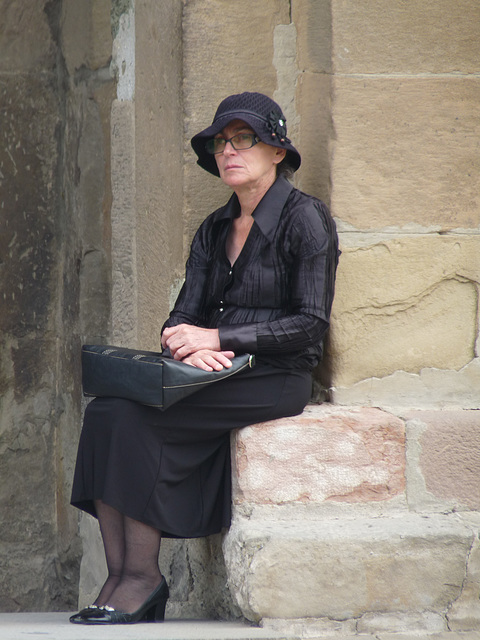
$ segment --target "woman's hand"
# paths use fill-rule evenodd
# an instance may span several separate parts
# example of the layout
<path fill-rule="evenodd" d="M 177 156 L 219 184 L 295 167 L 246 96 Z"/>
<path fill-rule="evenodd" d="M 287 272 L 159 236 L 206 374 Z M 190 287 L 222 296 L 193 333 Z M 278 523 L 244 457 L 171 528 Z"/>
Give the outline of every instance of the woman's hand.
<path fill-rule="evenodd" d="M 207 349 L 202 349 L 190 355 L 183 359 L 183 362 L 202 369 L 206 371 L 219 371 L 225 368 L 230 368 L 232 364 L 231 360 L 234 356 L 234 352 L 230 351 L 215 351 Z"/>
<path fill-rule="evenodd" d="M 201 350 L 207 350 L 217 352 L 221 351 L 218 329 L 209 329 L 186 324 L 179 324 L 179 325 L 165 328 L 162 335 L 162 345 L 164 348 L 168 347 L 173 357 L 178 360 L 184 360 L 189 356 Z"/>

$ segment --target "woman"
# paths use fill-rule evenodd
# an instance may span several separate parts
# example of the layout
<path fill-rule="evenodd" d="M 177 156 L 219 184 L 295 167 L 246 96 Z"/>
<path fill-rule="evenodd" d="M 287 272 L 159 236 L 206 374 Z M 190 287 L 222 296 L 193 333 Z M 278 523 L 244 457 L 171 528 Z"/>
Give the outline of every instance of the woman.
<path fill-rule="evenodd" d="M 187 263 L 185 283 L 162 333 L 162 345 L 169 356 L 205 370 L 228 368 L 235 354 L 255 353 L 256 366 L 190 396 L 163 412 L 131 401 L 112 398 L 97 398 L 88 405 L 80 442 L 71 503 L 99 518 L 109 575 L 94 604 L 71 617 L 72 622 L 83 624 L 111 624 L 163 619 L 169 590 L 157 564 L 161 537 L 198 537 L 218 533 L 231 522 L 230 431 L 250 424 L 301 413 L 311 396 L 311 372 L 320 359 L 333 297 L 338 250 L 334 223 L 324 203 L 293 188 L 284 175 L 299 168 L 301 157 L 286 135 L 285 119 L 277 103 L 261 93 L 244 93 L 227 97 L 218 108 L 212 125 L 191 139 L 200 166 L 223 180 L 234 192 L 228 203 L 209 216 L 196 233 Z"/>

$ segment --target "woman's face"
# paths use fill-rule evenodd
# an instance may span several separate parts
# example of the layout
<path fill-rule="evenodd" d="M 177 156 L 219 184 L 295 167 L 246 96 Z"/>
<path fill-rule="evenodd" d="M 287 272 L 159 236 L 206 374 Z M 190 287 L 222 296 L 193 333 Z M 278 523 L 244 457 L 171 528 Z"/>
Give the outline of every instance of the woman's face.
<path fill-rule="evenodd" d="M 235 150 L 231 143 L 227 143 L 223 152 L 215 155 L 221 179 L 234 190 L 246 187 L 251 188 L 260 187 L 274 181 L 276 176 L 276 168 L 285 156 L 285 150 L 259 142 L 249 149 Z M 240 133 L 255 133 L 245 122 L 240 120 L 233 120 L 215 137 L 228 139 Z"/>

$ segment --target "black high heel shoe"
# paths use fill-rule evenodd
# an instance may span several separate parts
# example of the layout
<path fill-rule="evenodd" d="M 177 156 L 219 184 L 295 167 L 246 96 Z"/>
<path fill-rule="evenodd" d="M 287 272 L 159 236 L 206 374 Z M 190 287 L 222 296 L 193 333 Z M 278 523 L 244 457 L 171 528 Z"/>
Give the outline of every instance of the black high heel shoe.
<path fill-rule="evenodd" d="M 88 615 L 95 610 L 97 610 L 100 608 L 96 605 L 92 604 L 93 605 L 89 605 L 70 617 L 69 621 L 73 623 L 80 623 L 83 618 L 83 617 Z"/>
<path fill-rule="evenodd" d="M 120 624 L 130 624 L 143 621 L 148 622 L 159 622 L 164 620 L 166 604 L 169 596 L 169 590 L 164 576 L 161 582 L 142 605 L 134 612 L 130 614 L 117 611 L 108 605 L 94 609 L 88 608 L 71 617 L 70 621 L 76 624 L 95 625 Z"/>

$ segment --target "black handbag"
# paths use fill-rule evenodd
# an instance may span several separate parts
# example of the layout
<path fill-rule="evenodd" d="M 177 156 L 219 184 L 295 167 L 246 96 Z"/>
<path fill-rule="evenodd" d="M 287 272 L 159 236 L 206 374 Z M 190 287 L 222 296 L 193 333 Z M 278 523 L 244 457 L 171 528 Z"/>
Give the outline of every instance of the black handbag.
<path fill-rule="evenodd" d="M 246 354 L 233 358 L 231 367 L 216 371 L 209 372 L 155 352 L 137 350 L 107 345 L 84 345 L 81 351 L 83 392 L 85 396 L 102 397 L 117 397 L 132 400 L 164 410 L 179 400 L 215 382 L 229 377 L 239 372 L 254 366 L 254 356 Z"/>

